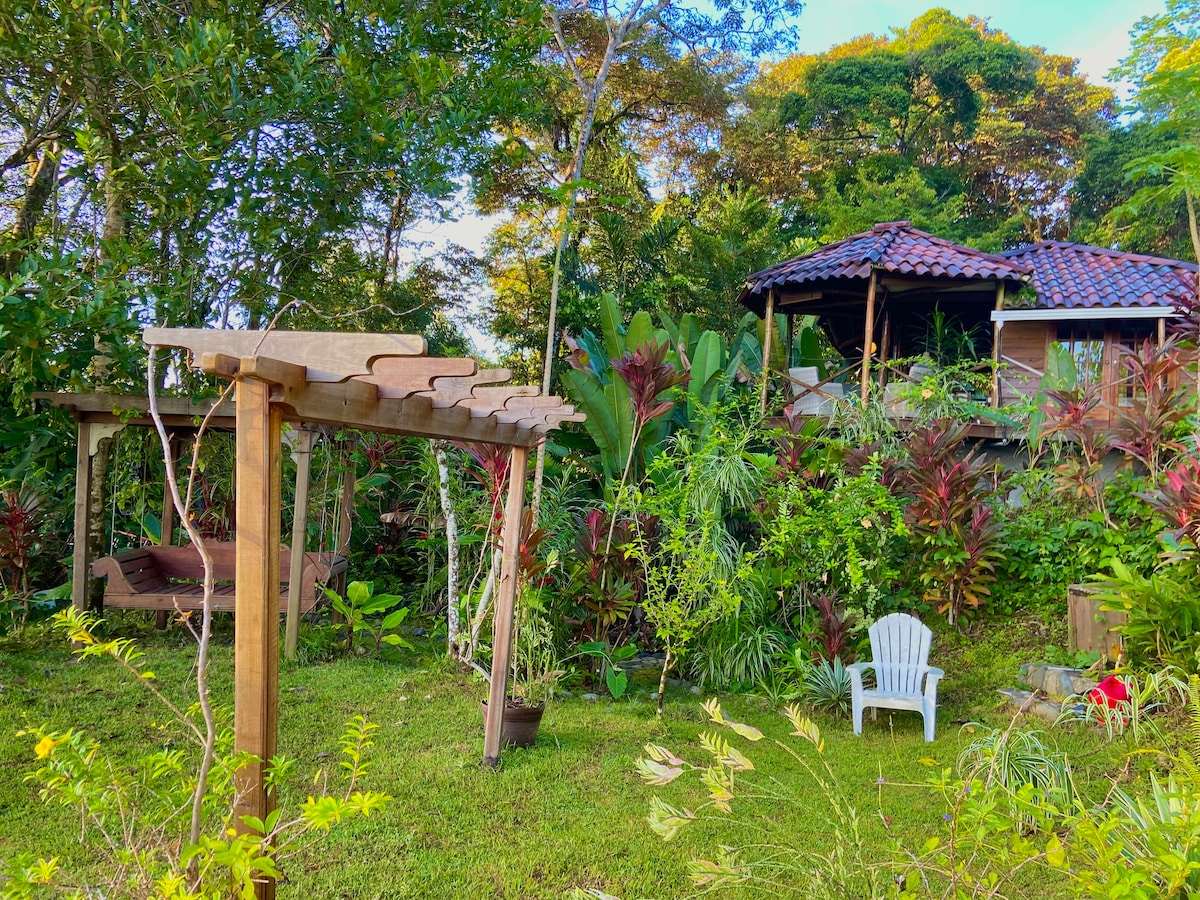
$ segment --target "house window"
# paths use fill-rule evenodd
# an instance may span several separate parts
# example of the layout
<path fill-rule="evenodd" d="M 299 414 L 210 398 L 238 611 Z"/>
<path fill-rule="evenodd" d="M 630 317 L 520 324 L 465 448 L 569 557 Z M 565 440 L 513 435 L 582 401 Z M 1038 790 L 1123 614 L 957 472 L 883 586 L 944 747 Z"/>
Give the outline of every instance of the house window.
<path fill-rule="evenodd" d="M 1115 396 L 1115 403 L 1122 408 L 1134 406 L 1135 396 L 1142 393 L 1137 387 L 1128 366 L 1124 365 L 1122 350 L 1138 352 L 1148 338 L 1157 343 L 1154 337 L 1154 327 L 1144 322 L 1122 322 L 1115 337 L 1114 354 L 1114 369 L 1117 381 Z"/>
<path fill-rule="evenodd" d="M 1063 322 L 1058 325 L 1057 336 L 1057 343 L 1066 348 L 1074 359 L 1080 384 L 1101 384 L 1103 379 L 1104 345 L 1104 327 L 1102 323 L 1094 322 Z"/>

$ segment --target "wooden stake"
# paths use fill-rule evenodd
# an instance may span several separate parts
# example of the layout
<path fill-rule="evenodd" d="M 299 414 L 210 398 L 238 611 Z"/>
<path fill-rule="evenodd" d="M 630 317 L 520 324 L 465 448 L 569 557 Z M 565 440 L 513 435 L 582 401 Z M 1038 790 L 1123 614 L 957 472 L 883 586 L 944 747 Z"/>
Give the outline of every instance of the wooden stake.
<path fill-rule="evenodd" d="M 767 408 L 767 398 L 770 379 L 770 357 L 774 320 L 775 294 L 774 290 L 769 290 L 765 315 L 762 366 L 762 381 L 760 397 L 760 415 L 765 416 Z"/>
<path fill-rule="evenodd" d="M 76 479 L 74 513 L 74 536 L 72 580 L 72 603 L 78 611 L 86 611 L 88 603 L 89 570 L 90 562 L 88 550 L 89 534 L 91 483 L 91 457 L 90 450 L 91 428 L 90 423 L 79 421 L 77 431 Z"/>
<path fill-rule="evenodd" d="M 504 707 L 507 693 L 507 677 L 511 659 L 514 614 L 520 552 L 520 533 L 523 514 L 528 448 L 514 446 L 511 451 L 510 480 L 506 503 L 500 578 L 495 607 L 492 669 L 486 721 L 483 765 L 494 766 L 499 762 Z"/>
<path fill-rule="evenodd" d="M 869 368 L 872 356 L 871 348 L 873 340 L 874 328 L 875 305 L 878 275 L 877 270 L 873 268 L 870 275 L 868 289 L 864 331 L 863 363 L 860 378 L 860 401 L 865 403 L 869 394 Z"/>
<path fill-rule="evenodd" d="M 297 651 L 300 608 L 301 581 L 305 560 L 308 498 L 310 483 L 311 452 L 315 435 L 307 428 L 301 427 L 297 432 L 294 453 L 297 465 L 288 593 L 288 607 L 286 621 L 284 656 L 289 659 L 294 659 Z"/>
<path fill-rule="evenodd" d="M 236 494 L 238 499 L 236 518 L 237 543 L 235 569 L 236 595 L 235 642 L 235 752 L 246 752 L 257 759 L 237 772 L 236 829 L 248 831 L 241 818 L 249 815 L 264 820 L 274 807 L 276 798 L 267 792 L 264 779 L 270 759 L 277 753 L 278 694 L 280 530 L 281 413 L 270 401 L 270 385 L 242 377 L 236 385 Z M 274 900 L 275 880 L 267 878 L 256 884 L 257 900 Z"/>

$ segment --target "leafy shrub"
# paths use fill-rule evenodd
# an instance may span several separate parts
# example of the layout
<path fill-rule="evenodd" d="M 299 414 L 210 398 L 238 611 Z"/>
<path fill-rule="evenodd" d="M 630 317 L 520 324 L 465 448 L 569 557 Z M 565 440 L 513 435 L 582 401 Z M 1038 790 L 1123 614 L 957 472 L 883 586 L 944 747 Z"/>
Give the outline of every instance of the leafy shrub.
<path fill-rule="evenodd" d="M 1126 650 L 1132 662 L 1175 666 L 1189 674 L 1200 670 L 1200 564 L 1193 560 L 1179 562 L 1148 576 L 1138 574 L 1116 559 L 1110 565 L 1112 577 L 1097 576 L 1094 580 L 1100 589 L 1095 596 L 1102 600 L 1102 609 L 1125 612 L 1127 620 L 1118 628 L 1124 637 Z"/>
<path fill-rule="evenodd" d="M 761 530 L 763 537 L 756 559 L 786 601 L 803 608 L 814 595 L 834 593 L 844 602 L 847 613 L 868 621 L 897 608 L 896 591 L 903 569 L 899 551 L 907 534 L 899 503 L 880 481 L 878 472 L 869 469 L 859 476 L 844 478 L 828 488 L 815 487 L 799 478 L 790 478 L 767 487 Z"/>

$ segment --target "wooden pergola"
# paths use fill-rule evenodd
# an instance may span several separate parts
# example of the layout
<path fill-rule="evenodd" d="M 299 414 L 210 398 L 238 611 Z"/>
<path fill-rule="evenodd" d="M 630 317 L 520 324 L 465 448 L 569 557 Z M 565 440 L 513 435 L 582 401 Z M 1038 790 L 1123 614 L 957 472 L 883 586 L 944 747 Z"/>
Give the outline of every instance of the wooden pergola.
<path fill-rule="evenodd" d="M 424 338 L 408 335 L 148 328 L 142 337 L 149 346 L 188 349 L 193 368 L 235 382 L 236 477 L 235 746 L 262 761 L 239 771 L 237 821 L 248 815 L 265 818 L 274 805 L 264 786 L 264 769 L 277 750 L 279 625 L 277 577 L 281 539 L 281 426 L 284 421 L 333 425 L 393 434 L 509 445 L 512 453 L 503 532 L 502 562 L 494 616 L 493 662 L 484 740 L 483 764 L 496 765 L 499 759 L 518 576 L 520 522 L 524 511 L 526 470 L 530 449 L 561 423 L 584 418 L 557 396 L 540 396 L 536 387 L 503 385 L 510 377 L 508 370 L 479 370 L 474 360 L 427 358 Z M 263 883 L 258 896 L 274 897 L 274 883 Z"/>

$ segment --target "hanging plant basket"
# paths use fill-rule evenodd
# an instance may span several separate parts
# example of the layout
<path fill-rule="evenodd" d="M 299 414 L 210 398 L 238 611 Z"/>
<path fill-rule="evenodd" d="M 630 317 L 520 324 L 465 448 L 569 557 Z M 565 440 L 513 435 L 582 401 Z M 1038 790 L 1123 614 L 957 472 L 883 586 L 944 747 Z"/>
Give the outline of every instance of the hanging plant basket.
<path fill-rule="evenodd" d="M 501 745 L 525 748 L 535 745 L 538 731 L 545 709 L 545 704 L 526 705 L 518 701 L 506 700 L 501 731 Z M 480 703 L 485 723 L 487 716 L 488 704 L 486 700 Z"/>

